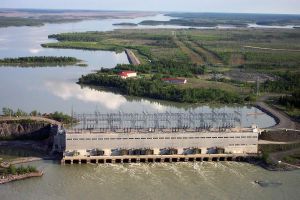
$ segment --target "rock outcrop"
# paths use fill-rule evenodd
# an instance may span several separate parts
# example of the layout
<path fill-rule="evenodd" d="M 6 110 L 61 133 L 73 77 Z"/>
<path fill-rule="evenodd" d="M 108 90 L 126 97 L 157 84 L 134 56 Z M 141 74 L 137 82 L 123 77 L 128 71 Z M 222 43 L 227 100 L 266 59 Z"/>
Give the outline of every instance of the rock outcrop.
<path fill-rule="evenodd" d="M 21 120 L 19 121 L 6 121 L 0 122 L 0 139 L 4 140 L 19 139 L 27 139 L 40 140 L 48 138 L 50 135 L 51 125 L 47 123 L 43 122 L 39 122 L 30 120 Z"/>

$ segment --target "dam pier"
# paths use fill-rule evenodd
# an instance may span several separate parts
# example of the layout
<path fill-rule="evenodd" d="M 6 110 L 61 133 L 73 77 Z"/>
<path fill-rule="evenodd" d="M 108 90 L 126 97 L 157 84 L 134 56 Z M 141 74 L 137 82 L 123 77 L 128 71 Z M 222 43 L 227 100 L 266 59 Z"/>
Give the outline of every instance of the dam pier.
<path fill-rule="evenodd" d="M 243 161 L 257 157 L 257 154 L 214 154 L 204 155 L 198 154 L 196 155 L 160 155 L 154 156 L 156 155 L 148 156 L 102 156 L 88 157 L 84 156 L 74 157 L 70 157 L 66 156 L 61 160 L 61 164 L 87 164 L 91 163 L 96 164 L 103 164 L 110 163 L 114 164 L 119 163 L 162 163 L 191 162 L 203 162 L 208 161 L 212 162 L 225 161 Z"/>

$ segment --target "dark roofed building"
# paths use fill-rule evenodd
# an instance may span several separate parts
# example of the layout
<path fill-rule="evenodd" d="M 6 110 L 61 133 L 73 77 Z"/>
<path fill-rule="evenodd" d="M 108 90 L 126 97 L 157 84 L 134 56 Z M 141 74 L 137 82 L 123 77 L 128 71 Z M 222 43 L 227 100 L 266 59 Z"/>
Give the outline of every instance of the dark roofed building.
<path fill-rule="evenodd" d="M 186 84 L 187 83 L 187 79 L 181 78 L 164 78 L 161 80 L 167 83 L 176 84 Z"/>

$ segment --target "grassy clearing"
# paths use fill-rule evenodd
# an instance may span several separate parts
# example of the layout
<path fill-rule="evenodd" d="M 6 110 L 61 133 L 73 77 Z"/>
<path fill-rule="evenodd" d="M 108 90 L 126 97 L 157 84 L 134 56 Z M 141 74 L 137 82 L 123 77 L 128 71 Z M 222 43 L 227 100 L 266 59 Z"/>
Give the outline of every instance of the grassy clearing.
<path fill-rule="evenodd" d="M 190 45 L 187 45 L 183 42 L 180 41 L 176 39 L 174 39 L 176 44 L 181 50 L 184 53 L 191 59 L 192 63 L 198 64 L 199 65 L 203 65 L 205 64 L 205 60 L 201 57 L 201 55 L 195 51 L 190 47 L 187 47 Z"/>
<path fill-rule="evenodd" d="M 150 30 L 118 30 L 110 32 L 69 33 L 50 36 L 59 40 L 59 43 L 44 44 L 43 47 L 68 48 L 75 48 L 95 50 L 99 50 L 122 51 L 126 48 L 133 49 L 139 58 L 145 63 L 149 60 L 153 61 L 170 60 L 184 64 L 189 63 L 195 63 L 199 65 L 215 66 L 226 65 L 233 67 L 244 66 L 250 70 L 252 69 L 264 72 L 281 72 L 287 69 L 296 72 L 300 72 L 300 52 L 280 51 L 276 51 L 246 48 L 244 46 L 255 46 L 280 49 L 300 50 L 300 30 L 251 30 L 247 29 L 229 30 L 171 30 L 154 29 Z"/>
<path fill-rule="evenodd" d="M 187 79 L 188 83 L 184 85 L 181 85 L 182 88 L 204 88 L 219 89 L 230 92 L 231 91 L 237 92 L 240 93 L 242 89 L 238 87 L 228 83 L 225 83 L 213 81 L 209 81 L 205 79 L 199 78 L 189 78 Z"/>
<path fill-rule="evenodd" d="M 203 57 L 207 64 L 212 65 L 219 66 L 223 65 L 223 61 L 213 52 L 201 46 L 201 44 L 193 42 L 189 42 L 195 50 L 196 51 L 203 56 Z"/>

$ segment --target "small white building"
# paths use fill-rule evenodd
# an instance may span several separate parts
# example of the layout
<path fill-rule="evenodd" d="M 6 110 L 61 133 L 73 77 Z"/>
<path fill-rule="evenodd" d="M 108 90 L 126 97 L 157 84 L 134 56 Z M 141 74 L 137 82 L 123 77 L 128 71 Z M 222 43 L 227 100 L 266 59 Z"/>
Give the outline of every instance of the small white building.
<path fill-rule="evenodd" d="M 119 73 L 119 76 L 123 79 L 131 78 L 136 77 L 137 77 L 137 72 L 133 71 L 123 71 Z"/>

